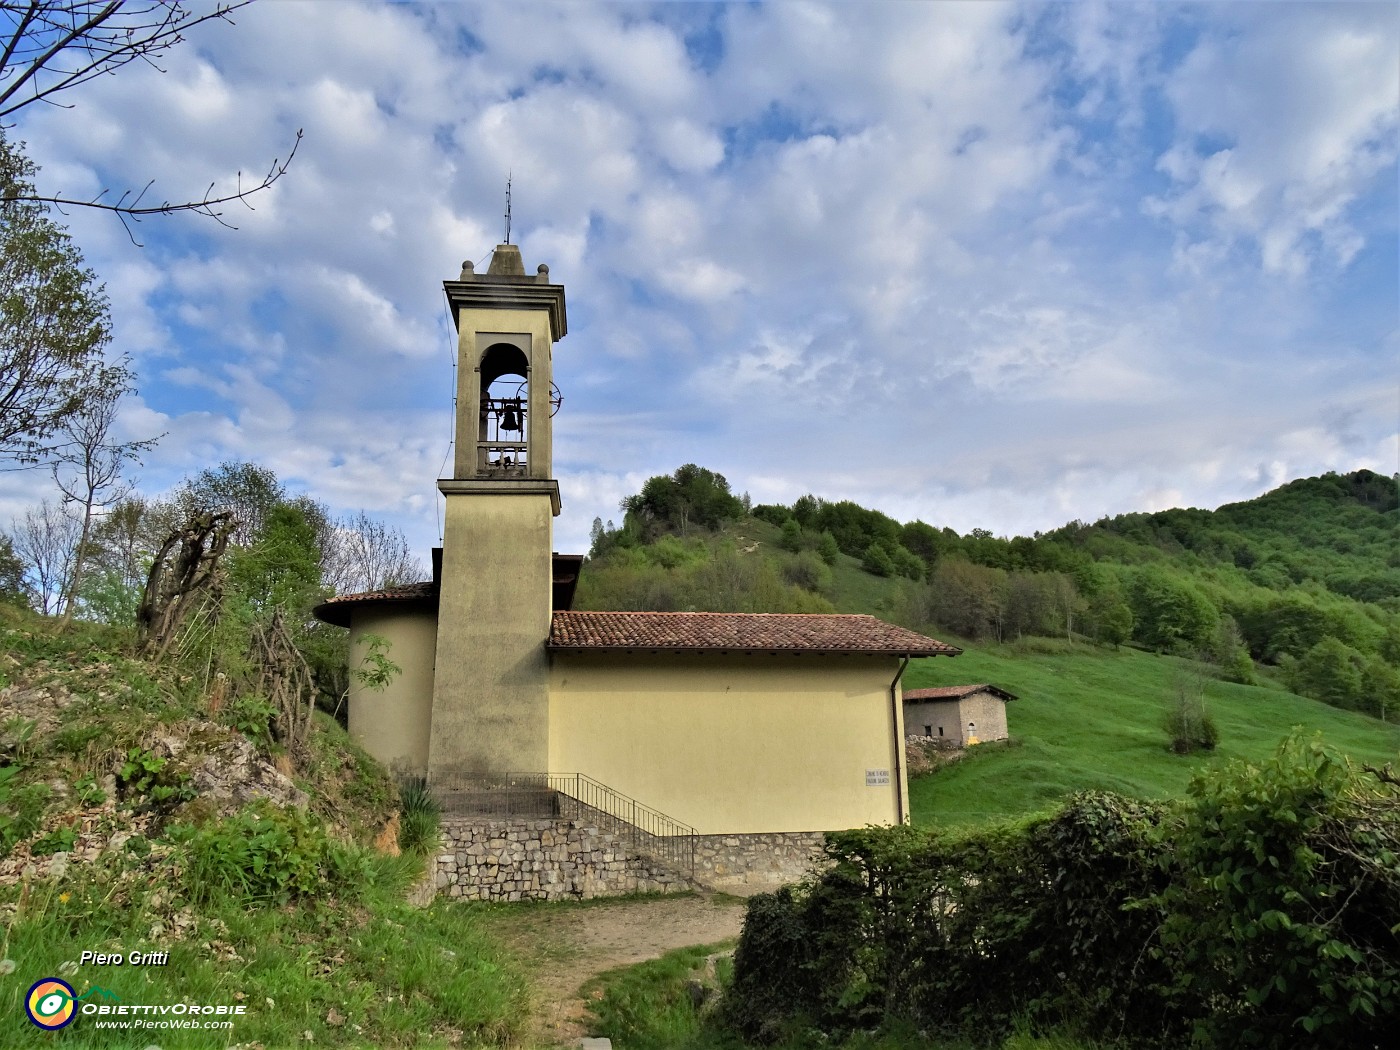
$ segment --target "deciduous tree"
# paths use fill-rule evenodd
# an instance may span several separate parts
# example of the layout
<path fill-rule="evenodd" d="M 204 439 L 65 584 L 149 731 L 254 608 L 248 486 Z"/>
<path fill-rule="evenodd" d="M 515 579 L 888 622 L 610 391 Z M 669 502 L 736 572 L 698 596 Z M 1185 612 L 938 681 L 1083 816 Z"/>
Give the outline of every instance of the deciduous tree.
<path fill-rule="evenodd" d="M 128 465 L 139 462 L 140 454 L 154 446 L 158 438 L 125 442 L 114 440 L 112 432 L 120 400 L 128 390 L 129 373 L 122 364 L 101 370 L 102 388 L 98 394 L 83 404 L 62 426 L 62 436 L 67 440 L 57 448 L 53 476 L 66 502 L 81 509 L 81 529 L 66 590 L 63 617 L 65 625 L 71 620 L 79 591 L 82 586 L 95 515 L 123 498 L 131 491 L 132 485 L 124 476 Z"/>
<path fill-rule="evenodd" d="M 414 556 L 402 531 L 359 512 L 332 525 L 327 532 L 323 559 L 323 583 L 339 594 L 380 589 L 384 587 L 415 582 L 423 579 L 427 572 Z M 602 522 L 597 522 L 597 536 L 602 534 Z"/>
<path fill-rule="evenodd" d="M 52 450 L 50 439 L 82 406 L 102 393 L 104 352 L 110 338 L 108 300 L 66 232 L 48 218 L 42 205 L 13 199 L 14 193 L 29 187 L 35 168 L 0 137 L 0 459 L 19 465 L 34 465 Z"/>
<path fill-rule="evenodd" d="M 25 565 L 28 594 L 34 608 L 45 615 L 55 615 L 62 611 L 64 599 L 67 593 L 81 528 L 79 519 L 62 504 L 45 500 L 37 507 L 30 508 L 18 523 L 12 537 L 14 549 Z"/>

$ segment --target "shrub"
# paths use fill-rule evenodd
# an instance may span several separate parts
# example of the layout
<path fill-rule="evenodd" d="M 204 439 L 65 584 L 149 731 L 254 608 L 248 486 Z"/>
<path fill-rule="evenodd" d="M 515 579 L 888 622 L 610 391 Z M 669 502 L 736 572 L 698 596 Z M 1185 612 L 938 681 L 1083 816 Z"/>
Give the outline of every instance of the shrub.
<path fill-rule="evenodd" d="M 1238 761 L 1218 772 L 1197 777 L 1190 789 L 1193 800 L 1173 836 L 1170 883 L 1155 900 L 1166 914 L 1162 935 L 1163 951 L 1175 975 L 1175 989 L 1183 1014 L 1195 1014 L 1196 1038 L 1210 1045 L 1279 1047 L 1357 1047 L 1382 1045 L 1390 1040 L 1400 1008 L 1400 944 L 1395 934 L 1400 898 L 1400 791 L 1393 785 L 1354 772 L 1341 757 L 1295 733 L 1262 767 Z"/>
<path fill-rule="evenodd" d="M 740 1033 L 746 1040 L 766 1043 L 776 1041 L 797 1016 L 811 1007 L 816 993 L 808 968 L 808 948 L 813 942 L 805 925 L 800 902 L 792 887 L 783 887 L 775 892 L 758 894 L 749 899 L 743 928 L 734 955 L 733 979 L 721 1009 L 722 1022 Z"/>
<path fill-rule="evenodd" d="M 831 586 L 832 572 L 816 553 L 808 551 L 802 553 L 784 565 L 783 574 L 788 583 L 808 591 L 819 592 Z"/>
<path fill-rule="evenodd" d="M 262 696 L 255 693 L 243 693 L 234 698 L 226 710 L 225 721 L 254 742 L 265 747 L 272 742 L 272 726 L 277 710 L 274 704 Z"/>
<path fill-rule="evenodd" d="M 1218 729 L 1205 704 L 1204 679 L 1197 673 L 1185 670 L 1176 674 L 1173 685 L 1173 695 L 1165 723 L 1165 728 L 1171 740 L 1171 749 L 1179 754 L 1188 754 L 1198 750 L 1213 751 L 1219 740 Z"/>
<path fill-rule="evenodd" d="M 789 518 L 782 523 L 779 545 L 784 549 L 791 552 L 799 552 L 803 546 L 803 538 L 801 526 L 795 519 Z"/>
<path fill-rule="evenodd" d="M 1159 915 L 1138 903 L 1161 890 L 1164 880 L 1154 828 L 1162 818 L 1161 807 L 1105 794 L 1080 794 L 1056 815 L 959 838 L 906 827 L 875 828 L 829 835 L 825 851 L 834 864 L 803 887 L 753 899 L 735 957 L 733 982 L 722 1017 L 746 1039 L 768 1041 L 809 1025 L 834 1034 L 889 1025 L 956 1032 L 980 1040 L 1005 1038 L 1020 1020 L 1044 1025 L 1075 1017 L 1103 1032 L 1149 1040 L 1180 1034 L 1164 991 L 1170 985 L 1161 959 L 1149 954 Z"/>
<path fill-rule="evenodd" d="M 896 565 L 887 550 L 878 544 L 871 544 L 865 550 L 862 560 L 862 568 L 867 572 L 884 577 L 893 576 L 896 572 Z"/>
<path fill-rule="evenodd" d="M 440 806 L 427 787 L 426 780 L 421 777 L 407 777 L 399 783 L 400 815 L 398 843 L 401 850 L 421 855 L 429 854 L 438 847 L 440 839 Z"/>

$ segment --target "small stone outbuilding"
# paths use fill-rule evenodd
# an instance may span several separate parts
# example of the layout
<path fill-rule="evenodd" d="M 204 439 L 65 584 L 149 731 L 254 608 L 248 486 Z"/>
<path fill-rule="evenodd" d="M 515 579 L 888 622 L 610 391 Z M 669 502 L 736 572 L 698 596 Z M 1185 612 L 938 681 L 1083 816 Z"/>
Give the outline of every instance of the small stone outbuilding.
<path fill-rule="evenodd" d="M 950 746 L 965 746 L 974 743 L 1008 739 L 1005 703 L 1015 700 L 1016 696 L 991 684 L 978 684 L 911 689 L 903 692 L 905 732 L 912 737 L 922 737 L 951 742 Z"/>

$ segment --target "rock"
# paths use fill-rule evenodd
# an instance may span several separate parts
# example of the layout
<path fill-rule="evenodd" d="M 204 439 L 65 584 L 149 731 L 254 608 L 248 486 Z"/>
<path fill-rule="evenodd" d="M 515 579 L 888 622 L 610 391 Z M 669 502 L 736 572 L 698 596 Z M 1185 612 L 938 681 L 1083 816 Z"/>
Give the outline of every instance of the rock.
<path fill-rule="evenodd" d="M 225 734 L 229 739 L 212 747 L 190 771 L 191 784 L 200 796 L 214 802 L 222 812 L 231 813 L 256 798 L 263 798 L 276 805 L 305 809 L 309 801 L 306 795 L 286 776 L 260 757 L 255 746 L 243 736 L 211 723 L 197 723 L 195 728 Z"/>
<path fill-rule="evenodd" d="M 373 843 L 375 850 L 390 856 L 400 856 L 398 841 L 400 822 L 399 814 L 394 812 L 376 836 Z"/>
<path fill-rule="evenodd" d="M 423 908 L 431 904 L 441 886 L 439 884 L 440 880 L 435 878 L 430 871 L 418 883 L 411 887 L 406 896 L 407 903 L 415 907 Z"/>

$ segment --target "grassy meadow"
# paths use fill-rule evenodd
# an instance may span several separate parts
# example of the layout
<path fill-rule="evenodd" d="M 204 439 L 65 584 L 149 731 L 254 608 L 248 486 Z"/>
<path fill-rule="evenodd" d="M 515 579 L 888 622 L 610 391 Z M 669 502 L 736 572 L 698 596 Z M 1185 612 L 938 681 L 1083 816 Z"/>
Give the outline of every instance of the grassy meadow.
<path fill-rule="evenodd" d="M 1172 753 L 1163 724 L 1178 675 L 1200 673 L 1199 664 L 1173 657 L 1039 638 L 1003 645 L 966 643 L 962 656 L 913 661 L 904 676 L 904 688 L 990 682 L 1018 696 L 1006 709 L 1011 742 L 978 745 L 961 761 L 910 783 L 911 808 L 915 824 L 957 827 L 1044 810 L 1076 790 L 1101 789 L 1139 797 L 1180 797 L 1195 772 L 1235 759 L 1263 760 L 1296 725 L 1321 733 L 1322 740 L 1360 762 L 1394 761 L 1400 751 L 1400 727 L 1304 698 L 1272 686 L 1246 686 L 1206 678 L 1205 703 L 1220 732 L 1217 750 L 1185 756 Z"/>

